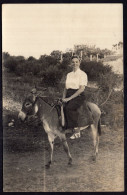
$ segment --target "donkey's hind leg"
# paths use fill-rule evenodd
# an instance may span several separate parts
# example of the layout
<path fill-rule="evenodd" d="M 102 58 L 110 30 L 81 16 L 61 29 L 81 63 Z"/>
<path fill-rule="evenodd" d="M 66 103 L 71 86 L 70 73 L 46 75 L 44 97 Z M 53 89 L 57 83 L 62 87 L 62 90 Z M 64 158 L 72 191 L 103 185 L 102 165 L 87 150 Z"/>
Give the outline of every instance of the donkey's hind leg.
<path fill-rule="evenodd" d="M 46 168 L 50 168 L 52 162 L 53 156 L 54 143 L 55 135 L 50 133 L 48 135 L 48 139 L 51 147 L 50 160 L 48 163 L 47 165 L 46 163 Z"/>
<path fill-rule="evenodd" d="M 65 134 L 61 133 L 60 136 L 59 136 L 63 144 L 64 151 L 66 152 L 69 160 L 68 163 L 70 165 L 72 165 L 72 159 L 69 149 L 68 143 L 67 143 Z"/>
<path fill-rule="evenodd" d="M 91 126 L 93 141 L 94 149 L 93 160 L 96 161 L 96 156 L 98 152 L 98 135 L 96 126 L 93 124 Z"/>
<path fill-rule="evenodd" d="M 96 149 L 96 155 L 98 155 L 98 151 L 99 143 L 99 136 L 97 132 L 97 136 Z"/>

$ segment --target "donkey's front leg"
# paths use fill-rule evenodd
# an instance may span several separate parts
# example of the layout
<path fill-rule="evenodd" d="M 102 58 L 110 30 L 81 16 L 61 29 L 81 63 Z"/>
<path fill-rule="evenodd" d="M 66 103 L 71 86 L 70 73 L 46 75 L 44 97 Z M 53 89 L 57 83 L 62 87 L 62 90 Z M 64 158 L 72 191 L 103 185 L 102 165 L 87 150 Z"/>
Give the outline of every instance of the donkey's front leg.
<path fill-rule="evenodd" d="M 50 159 L 48 163 L 47 165 L 46 163 L 46 168 L 50 168 L 52 162 L 53 156 L 54 143 L 55 135 L 50 133 L 48 134 L 48 138 L 51 148 Z"/>
<path fill-rule="evenodd" d="M 68 165 L 72 165 L 72 159 L 69 149 L 68 143 L 67 143 L 65 134 L 61 133 L 60 136 L 61 142 L 62 140 L 64 150 L 67 154 L 68 158 L 69 158 Z"/>

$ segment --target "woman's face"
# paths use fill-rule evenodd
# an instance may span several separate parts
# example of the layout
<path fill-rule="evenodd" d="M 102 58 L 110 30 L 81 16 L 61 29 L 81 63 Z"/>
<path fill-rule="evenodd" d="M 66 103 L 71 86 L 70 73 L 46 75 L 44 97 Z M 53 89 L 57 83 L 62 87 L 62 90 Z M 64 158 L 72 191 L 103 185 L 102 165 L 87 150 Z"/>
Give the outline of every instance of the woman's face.
<path fill-rule="evenodd" d="M 80 67 L 80 63 L 79 59 L 75 58 L 73 58 L 72 61 L 72 66 L 74 71 L 75 71 Z"/>

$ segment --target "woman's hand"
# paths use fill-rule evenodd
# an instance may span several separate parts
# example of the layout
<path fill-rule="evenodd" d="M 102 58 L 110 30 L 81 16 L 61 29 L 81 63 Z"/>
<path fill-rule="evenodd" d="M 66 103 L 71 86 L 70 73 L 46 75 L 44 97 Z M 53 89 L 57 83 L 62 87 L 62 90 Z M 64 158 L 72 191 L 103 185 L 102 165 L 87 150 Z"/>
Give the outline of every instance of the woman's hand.
<path fill-rule="evenodd" d="M 73 99 L 74 98 L 76 98 L 78 96 L 84 91 L 85 87 L 86 86 L 80 86 L 79 88 L 71 97 L 67 98 L 63 98 L 62 101 L 66 103 L 67 102 Z M 64 96 L 63 95 L 63 97 L 64 97 Z"/>
<path fill-rule="evenodd" d="M 70 98 L 63 98 L 62 101 L 66 103 L 67 102 L 71 100 Z"/>

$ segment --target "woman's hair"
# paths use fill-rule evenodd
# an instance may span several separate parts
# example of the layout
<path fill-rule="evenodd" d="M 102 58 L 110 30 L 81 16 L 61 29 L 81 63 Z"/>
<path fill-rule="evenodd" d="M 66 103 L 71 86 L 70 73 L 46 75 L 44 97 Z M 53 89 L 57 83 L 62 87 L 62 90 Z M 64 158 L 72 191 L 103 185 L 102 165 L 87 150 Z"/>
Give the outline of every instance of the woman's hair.
<path fill-rule="evenodd" d="M 75 55 L 74 54 L 71 58 L 71 60 L 75 58 L 77 58 L 80 62 L 80 60 L 79 56 Z"/>

